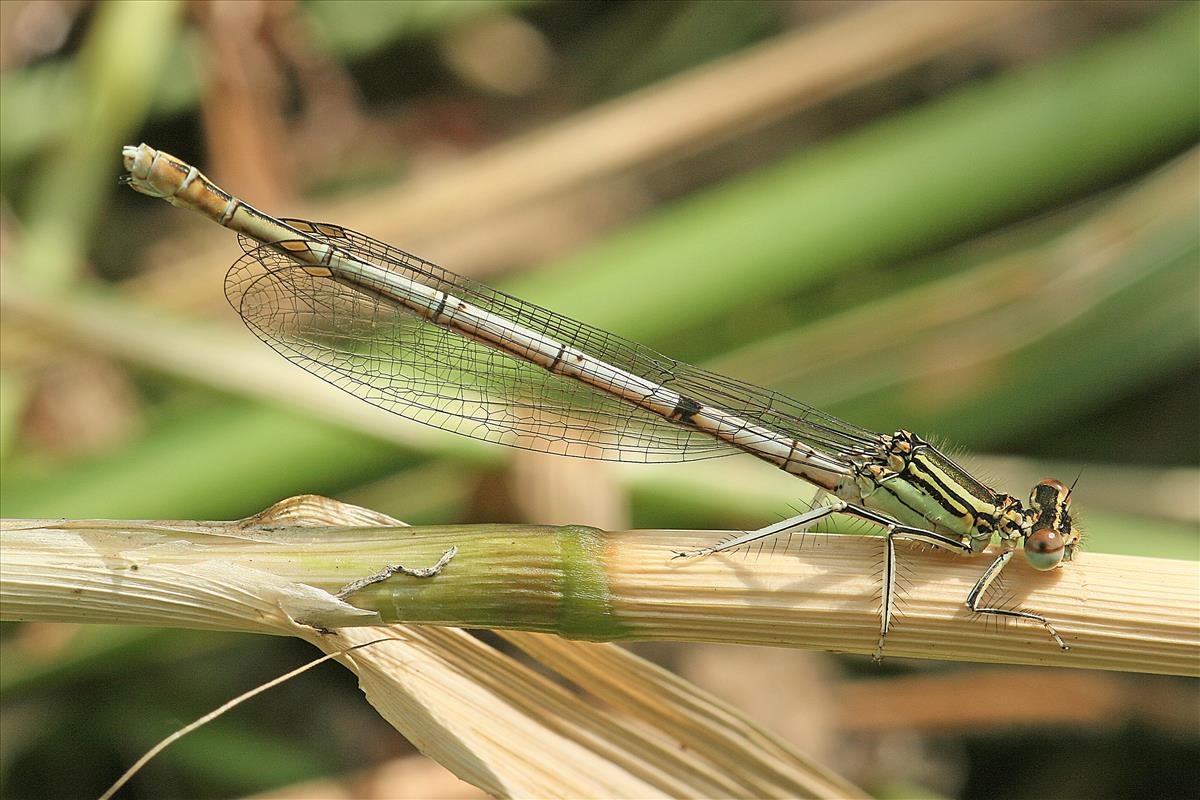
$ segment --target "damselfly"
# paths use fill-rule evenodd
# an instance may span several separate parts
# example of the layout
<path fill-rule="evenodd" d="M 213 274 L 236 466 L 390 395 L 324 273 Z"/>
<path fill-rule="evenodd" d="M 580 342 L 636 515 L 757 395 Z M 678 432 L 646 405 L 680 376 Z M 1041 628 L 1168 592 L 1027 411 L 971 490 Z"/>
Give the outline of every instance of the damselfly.
<path fill-rule="evenodd" d="M 965 555 L 980 555 L 995 537 L 1001 549 L 965 598 L 968 609 L 982 615 L 1039 622 L 1064 651 L 1068 645 L 1043 615 L 986 604 L 984 596 L 1021 545 L 1031 566 L 1047 571 L 1073 558 L 1080 534 L 1070 515 L 1071 490 L 1055 478 L 1034 485 L 1027 505 L 982 483 L 932 445 L 908 431 L 877 435 L 782 395 L 665 357 L 646 347 L 497 291 L 339 225 L 270 217 L 217 187 L 194 167 L 144 144 L 123 148 L 126 181 L 137 191 L 198 212 L 237 232 L 244 253 L 227 272 L 225 294 L 250 330 L 285 358 L 368 403 L 414 420 L 483 440 L 564 455 L 637 462 L 694 460 L 747 452 L 819 487 L 832 499 L 793 517 L 713 546 L 676 555 L 699 556 L 730 550 L 840 513 L 881 526 L 886 532 L 879 649 L 888 633 L 895 605 L 897 539 L 913 540 Z"/>

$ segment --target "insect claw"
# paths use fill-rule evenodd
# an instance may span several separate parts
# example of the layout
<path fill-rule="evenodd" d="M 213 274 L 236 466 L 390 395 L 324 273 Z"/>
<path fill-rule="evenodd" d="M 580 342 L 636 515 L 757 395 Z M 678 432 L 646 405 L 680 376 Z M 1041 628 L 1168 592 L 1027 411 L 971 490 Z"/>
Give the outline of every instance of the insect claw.
<path fill-rule="evenodd" d="M 672 551 L 673 554 L 672 559 L 685 558 L 689 558 L 705 556 L 709 555 L 716 551 L 711 548 L 702 548 L 700 549 L 685 551 Z"/>

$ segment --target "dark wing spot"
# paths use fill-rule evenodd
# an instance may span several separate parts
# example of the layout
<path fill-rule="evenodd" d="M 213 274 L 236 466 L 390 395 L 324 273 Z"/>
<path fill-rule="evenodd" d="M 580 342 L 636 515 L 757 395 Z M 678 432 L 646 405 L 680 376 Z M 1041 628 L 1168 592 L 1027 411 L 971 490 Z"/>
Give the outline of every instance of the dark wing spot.
<path fill-rule="evenodd" d="M 685 396 L 681 396 L 671 413 L 671 417 L 685 424 L 695 426 L 694 417 L 703 410 L 703 406 L 694 399 Z"/>

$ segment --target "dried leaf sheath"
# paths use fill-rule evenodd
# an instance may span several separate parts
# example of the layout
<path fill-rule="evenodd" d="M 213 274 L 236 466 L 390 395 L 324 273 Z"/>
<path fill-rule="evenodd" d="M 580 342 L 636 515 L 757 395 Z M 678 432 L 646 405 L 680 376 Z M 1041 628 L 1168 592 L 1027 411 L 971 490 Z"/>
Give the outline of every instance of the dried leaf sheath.
<path fill-rule="evenodd" d="M 272 567 L 309 563 L 315 582 L 323 565 L 342 580 L 351 549 L 371 528 L 305 528 L 310 525 L 378 526 L 396 522 L 380 514 L 318 498 L 301 496 L 239 523 L 96 523 L 47 529 L 23 521 L 4 524 L 0 593 L 5 618 L 66 618 L 73 603 L 80 619 L 227 628 L 299 636 L 328 651 L 386 636 L 396 641 L 355 651 L 340 660 L 357 673 L 370 702 L 419 748 L 468 781 L 497 797 L 857 797 L 863 793 L 694 686 L 679 694 L 677 679 L 618 648 L 594 645 L 577 657 L 591 665 L 601 653 L 647 692 L 659 683 L 657 706 L 632 715 L 614 704 L 576 695 L 459 630 L 430 627 L 354 627 L 321 633 L 288 617 L 300 613 L 353 624 L 354 610 L 323 591 L 271 572 Z M 382 541 L 403 541 L 406 527 L 383 527 L 367 560 L 378 557 Z M 560 656 L 559 674 L 584 686 L 588 674 Z M 560 641 L 542 646 L 565 656 L 582 644 Z M 684 699 L 705 712 L 674 707 Z M 279 562 L 279 548 L 293 552 Z"/>

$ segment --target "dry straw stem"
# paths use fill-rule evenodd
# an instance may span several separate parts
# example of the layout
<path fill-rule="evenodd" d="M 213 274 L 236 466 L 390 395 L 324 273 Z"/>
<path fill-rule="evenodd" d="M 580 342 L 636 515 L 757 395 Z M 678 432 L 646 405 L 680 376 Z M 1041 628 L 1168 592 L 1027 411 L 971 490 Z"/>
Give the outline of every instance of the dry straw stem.
<path fill-rule="evenodd" d="M 289 503 L 239 523 L 6 522 L 1 596 L 4 619 L 85 621 L 248 629 L 247 619 L 274 617 L 326 629 L 397 622 L 552 633 L 571 639 L 720 641 L 871 654 L 878 641 L 882 538 L 866 536 L 806 534 L 744 551 L 698 559 L 673 559 L 672 551 L 710 544 L 721 536 L 711 531 L 602 531 L 584 527 L 495 526 L 377 527 L 385 517 L 361 510 L 335 527 L 297 527 Z M 1200 563 L 1084 552 L 1061 569 L 1041 574 L 1015 558 L 990 598 L 1002 607 L 1035 609 L 1052 621 L 1072 648 L 1062 653 L 1039 625 L 976 616 L 963 605 L 968 592 L 989 561 L 900 545 L 900 613 L 888 638 L 885 655 L 1190 675 L 1200 674 Z M 343 587 L 393 565 L 415 568 L 432 566 L 452 547 L 458 553 L 434 579 L 397 575 L 359 589 L 342 601 L 333 596 Z"/>
<path fill-rule="evenodd" d="M 236 523 L 4 522 L 0 542 L 0 615 L 5 619 L 66 620 L 227 629 L 302 637 L 327 652 L 385 637 L 392 639 L 338 658 L 356 674 L 371 705 L 416 746 L 464 780 L 497 797 L 863 797 L 861 790 L 804 756 L 717 699 L 615 646 L 571 641 L 534 634 L 511 634 L 517 644 L 539 657 L 578 691 L 571 691 L 458 629 L 437 627 L 351 627 L 323 632 L 300 620 L 327 626 L 379 624 L 379 615 L 338 600 L 317 576 L 336 575 L 338 585 L 380 567 L 379 554 L 423 556 L 404 545 L 412 530 L 384 515 L 309 495 L 282 502 L 256 517 Z M 353 549 L 365 539 L 374 541 L 368 571 Z M 439 580 L 398 575 L 389 581 L 415 581 L 431 587 Z M 598 681 L 593 669 L 604 663 L 608 678 Z"/>

